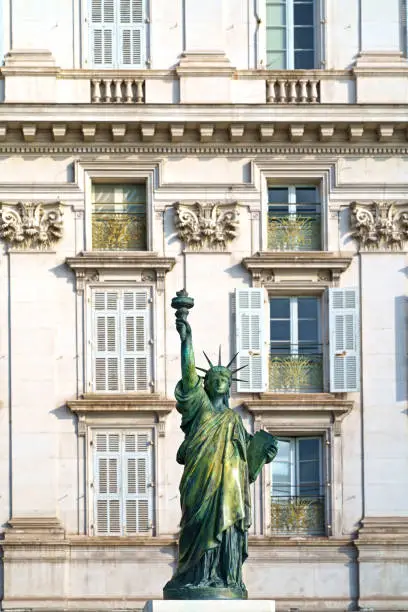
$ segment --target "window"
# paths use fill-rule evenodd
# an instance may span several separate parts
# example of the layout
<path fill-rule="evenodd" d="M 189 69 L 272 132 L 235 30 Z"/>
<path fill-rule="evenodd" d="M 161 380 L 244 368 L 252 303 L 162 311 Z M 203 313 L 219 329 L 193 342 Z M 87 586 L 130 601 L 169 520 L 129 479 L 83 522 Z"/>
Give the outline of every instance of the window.
<path fill-rule="evenodd" d="M 111 184 L 93 183 L 92 188 L 92 246 L 94 250 L 146 250 L 147 239 L 146 226 L 146 184 Z"/>
<path fill-rule="evenodd" d="M 271 525 L 272 533 L 283 535 L 320 535 L 325 533 L 325 500 L 323 482 L 322 440 L 318 437 L 297 437 L 295 438 L 280 438 L 278 454 L 271 464 Z"/>
<path fill-rule="evenodd" d="M 89 38 L 91 63 L 94 68 L 145 68 L 146 61 L 145 56 L 146 39 L 145 26 L 145 11 L 144 0 L 89 0 Z"/>
<path fill-rule="evenodd" d="M 94 392 L 124 392 L 145 391 L 149 389 L 151 374 L 151 304 L 150 291 L 146 289 L 94 289 L 92 295 L 92 335 L 91 339 L 92 355 L 92 372 L 90 385 Z"/>
<path fill-rule="evenodd" d="M 320 298 L 313 297 L 274 297 L 270 299 L 270 347 L 269 370 L 269 390 L 277 392 L 291 391 L 296 392 L 317 392 L 323 390 L 323 371 L 322 346 L 320 342 Z"/>
<path fill-rule="evenodd" d="M 319 190 L 317 186 L 286 186 L 282 187 L 268 187 L 268 249 L 275 250 L 312 251 L 321 249 L 321 208 Z"/>
<path fill-rule="evenodd" d="M 93 534 L 98 535 L 129 535 L 148 532 L 152 530 L 153 507 L 152 456 L 152 434 L 150 430 L 144 431 L 95 431 L 91 442 L 93 474 L 94 482 L 91 488 L 94 493 L 93 508 Z"/>
<path fill-rule="evenodd" d="M 273 70 L 282 69 L 312 69 L 316 67 L 316 0 L 266 0 L 266 47 L 267 69 Z"/>
<path fill-rule="evenodd" d="M 358 293 L 356 288 L 329 288 L 326 295 L 274 295 L 272 288 L 268 298 L 265 288 L 236 289 L 236 346 L 238 353 L 238 367 L 244 366 L 237 387 L 237 392 L 291 392 L 302 393 L 329 390 L 333 392 L 351 392 L 359 390 L 360 367 L 359 360 L 359 314 Z M 329 344 L 327 354 L 330 365 L 330 378 L 326 382 L 324 378 L 322 338 L 324 334 L 321 315 L 328 307 L 328 327 Z M 266 307 L 268 308 L 269 329 L 265 329 Z M 279 291 L 279 282 L 275 286 Z"/>

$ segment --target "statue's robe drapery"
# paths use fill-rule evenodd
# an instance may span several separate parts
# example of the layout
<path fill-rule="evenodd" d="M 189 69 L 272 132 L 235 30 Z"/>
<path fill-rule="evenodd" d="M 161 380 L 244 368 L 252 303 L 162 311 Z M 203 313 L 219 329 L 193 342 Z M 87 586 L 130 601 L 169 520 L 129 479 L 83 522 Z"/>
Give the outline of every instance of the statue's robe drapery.
<path fill-rule="evenodd" d="M 182 515 L 180 529 L 178 569 L 174 577 L 165 587 L 165 591 L 186 587 L 201 587 L 205 586 L 238 589 L 246 596 L 246 590 L 242 581 L 241 568 L 247 554 L 247 533 L 251 523 L 250 484 L 250 472 L 247 461 L 247 449 L 253 437 L 248 434 L 239 415 L 227 407 L 221 411 L 215 410 L 200 381 L 193 389 L 185 394 L 181 380 L 175 390 L 178 411 L 182 414 L 181 428 L 185 434 L 185 439 L 177 452 L 177 461 L 184 466 L 180 489 Z M 262 461 L 254 470 L 257 474 L 267 459 L 264 455 Z"/>

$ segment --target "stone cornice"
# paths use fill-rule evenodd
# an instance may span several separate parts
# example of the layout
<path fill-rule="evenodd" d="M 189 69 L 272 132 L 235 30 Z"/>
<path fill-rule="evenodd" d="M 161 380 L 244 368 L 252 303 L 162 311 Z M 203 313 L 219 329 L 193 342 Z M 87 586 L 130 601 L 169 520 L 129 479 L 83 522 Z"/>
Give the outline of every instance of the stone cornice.
<path fill-rule="evenodd" d="M 199 155 L 206 156 L 227 155 L 231 156 L 254 155 L 268 156 L 273 155 L 293 155 L 297 156 L 312 155 L 340 156 L 408 155 L 408 145 L 398 144 L 381 146 L 369 143 L 359 146 L 344 144 L 327 145 L 275 144 L 217 143 L 175 144 L 171 143 L 143 144 L 126 144 L 108 143 L 102 144 L 73 142 L 64 144 L 44 143 L 0 143 L 0 153 L 4 155 L 20 154 L 35 155 L 104 155 Z"/>
<path fill-rule="evenodd" d="M 354 406 L 354 402 L 350 400 L 340 399 L 331 394 L 281 394 L 265 393 L 260 395 L 259 399 L 248 399 L 244 401 L 243 406 L 254 415 L 255 431 L 267 426 L 273 428 L 284 429 L 288 431 L 295 430 L 307 426 L 321 430 L 333 426 L 334 435 L 341 435 L 341 424 L 346 415 L 350 413 Z"/>
<path fill-rule="evenodd" d="M 91 252 L 83 252 L 76 256 L 67 258 L 66 263 L 76 274 L 77 291 L 82 292 L 87 284 L 91 282 L 97 282 L 104 271 L 123 271 L 132 272 L 137 282 L 156 282 L 157 292 L 162 293 L 164 289 L 164 282 L 165 274 L 171 270 L 175 264 L 175 258 L 171 257 L 161 257 L 155 252 L 121 252 L 93 251 Z"/>
<path fill-rule="evenodd" d="M 349 266 L 352 260 L 352 254 L 339 253 L 322 251 L 305 252 L 299 251 L 281 251 L 277 252 L 263 251 L 243 259 L 242 263 L 247 270 L 251 272 L 254 286 L 261 286 L 278 288 L 279 284 L 283 287 L 289 283 L 303 285 L 307 288 L 311 288 L 311 285 L 325 287 L 338 283 L 340 276 Z M 292 272 L 289 276 L 288 271 Z"/>
<path fill-rule="evenodd" d="M 165 436 L 165 418 L 175 407 L 175 402 L 156 393 L 146 394 L 96 394 L 89 393 L 83 395 L 81 399 L 67 401 L 67 407 L 78 416 L 78 435 L 86 435 L 87 426 L 114 421 L 116 425 L 121 422 L 129 425 L 129 421 L 157 427 L 159 437 Z"/>
<path fill-rule="evenodd" d="M 132 394 L 111 395 L 93 394 L 85 394 L 81 399 L 68 401 L 67 405 L 70 410 L 78 415 L 98 412 L 106 414 L 107 413 L 126 412 L 128 413 L 135 412 L 139 413 L 144 412 L 153 412 L 159 415 L 167 415 L 174 409 L 176 401 L 162 397 L 160 394 Z"/>

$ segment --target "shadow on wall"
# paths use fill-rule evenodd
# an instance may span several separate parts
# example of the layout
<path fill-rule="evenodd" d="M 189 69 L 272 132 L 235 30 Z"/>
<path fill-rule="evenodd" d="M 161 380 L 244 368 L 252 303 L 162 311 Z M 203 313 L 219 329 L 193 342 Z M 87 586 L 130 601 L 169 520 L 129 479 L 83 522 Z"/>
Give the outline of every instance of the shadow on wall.
<path fill-rule="evenodd" d="M 397 296 L 395 299 L 395 361 L 396 397 L 397 401 L 406 401 L 408 398 L 408 297 L 404 296 Z M 403 272 L 408 276 L 408 268 L 404 268 Z"/>
<path fill-rule="evenodd" d="M 0 602 L 3 600 L 4 596 L 4 574 L 3 555 L 3 551 L 1 547 L 0 549 Z"/>

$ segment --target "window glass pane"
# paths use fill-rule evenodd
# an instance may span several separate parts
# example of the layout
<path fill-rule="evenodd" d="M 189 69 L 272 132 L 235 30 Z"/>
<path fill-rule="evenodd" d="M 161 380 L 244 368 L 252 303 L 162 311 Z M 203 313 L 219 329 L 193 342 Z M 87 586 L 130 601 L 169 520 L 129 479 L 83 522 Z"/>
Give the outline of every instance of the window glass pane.
<path fill-rule="evenodd" d="M 271 51 L 267 51 L 267 69 L 274 69 L 278 70 L 282 69 L 286 69 L 286 51 L 279 52 Z"/>
<path fill-rule="evenodd" d="M 268 199 L 270 204 L 277 203 L 287 203 L 288 201 L 288 189 L 279 187 L 277 188 L 269 188 L 268 191 Z"/>
<path fill-rule="evenodd" d="M 295 51 L 295 62 L 294 69 L 313 69 L 315 61 L 314 56 L 314 51 Z"/>
<path fill-rule="evenodd" d="M 272 320 L 270 327 L 270 339 L 273 343 L 273 341 L 283 341 L 290 342 L 290 320 Z"/>
<path fill-rule="evenodd" d="M 268 42 L 266 42 L 268 51 L 278 51 L 286 49 L 286 30 L 283 28 L 267 27 L 266 37 Z"/>
<path fill-rule="evenodd" d="M 299 345 L 306 342 L 310 343 L 317 344 L 318 335 L 317 332 L 317 320 L 302 320 L 304 321 L 299 321 L 298 325 Z"/>
<path fill-rule="evenodd" d="M 313 25 L 314 21 L 314 9 L 313 2 L 309 2 L 301 3 L 294 3 L 294 22 L 295 26 L 302 25 Z"/>
<path fill-rule="evenodd" d="M 298 299 L 298 315 L 299 319 L 308 318 L 316 319 L 318 314 L 318 298 L 312 297 L 303 297 Z"/>
<path fill-rule="evenodd" d="M 290 455 L 290 441 L 286 440 L 278 439 L 278 452 L 276 456 L 275 461 L 289 461 Z"/>
<path fill-rule="evenodd" d="M 266 19 L 267 27 L 276 26 L 284 26 L 286 23 L 286 10 L 284 4 L 280 3 L 267 3 L 266 12 Z"/>
<path fill-rule="evenodd" d="M 299 461 L 310 460 L 319 460 L 320 439 L 314 438 L 310 438 L 308 439 L 299 439 L 298 443 L 298 447 Z"/>
<path fill-rule="evenodd" d="M 319 203 L 319 193 L 317 187 L 296 187 L 296 201 L 298 204 L 303 203 Z"/>
<path fill-rule="evenodd" d="M 294 46 L 295 50 L 302 50 L 300 49 L 313 50 L 314 48 L 314 29 L 311 27 L 296 27 L 294 30 Z"/>
<path fill-rule="evenodd" d="M 299 476 L 300 484 L 305 483 L 319 483 L 319 463 L 316 461 L 304 461 L 299 463 Z"/>
<path fill-rule="evenodd" d="M 290 318 L 290 298 L 272 298 L 270 301 L 270 314 L 271 318 L 286 319 Z"/>

